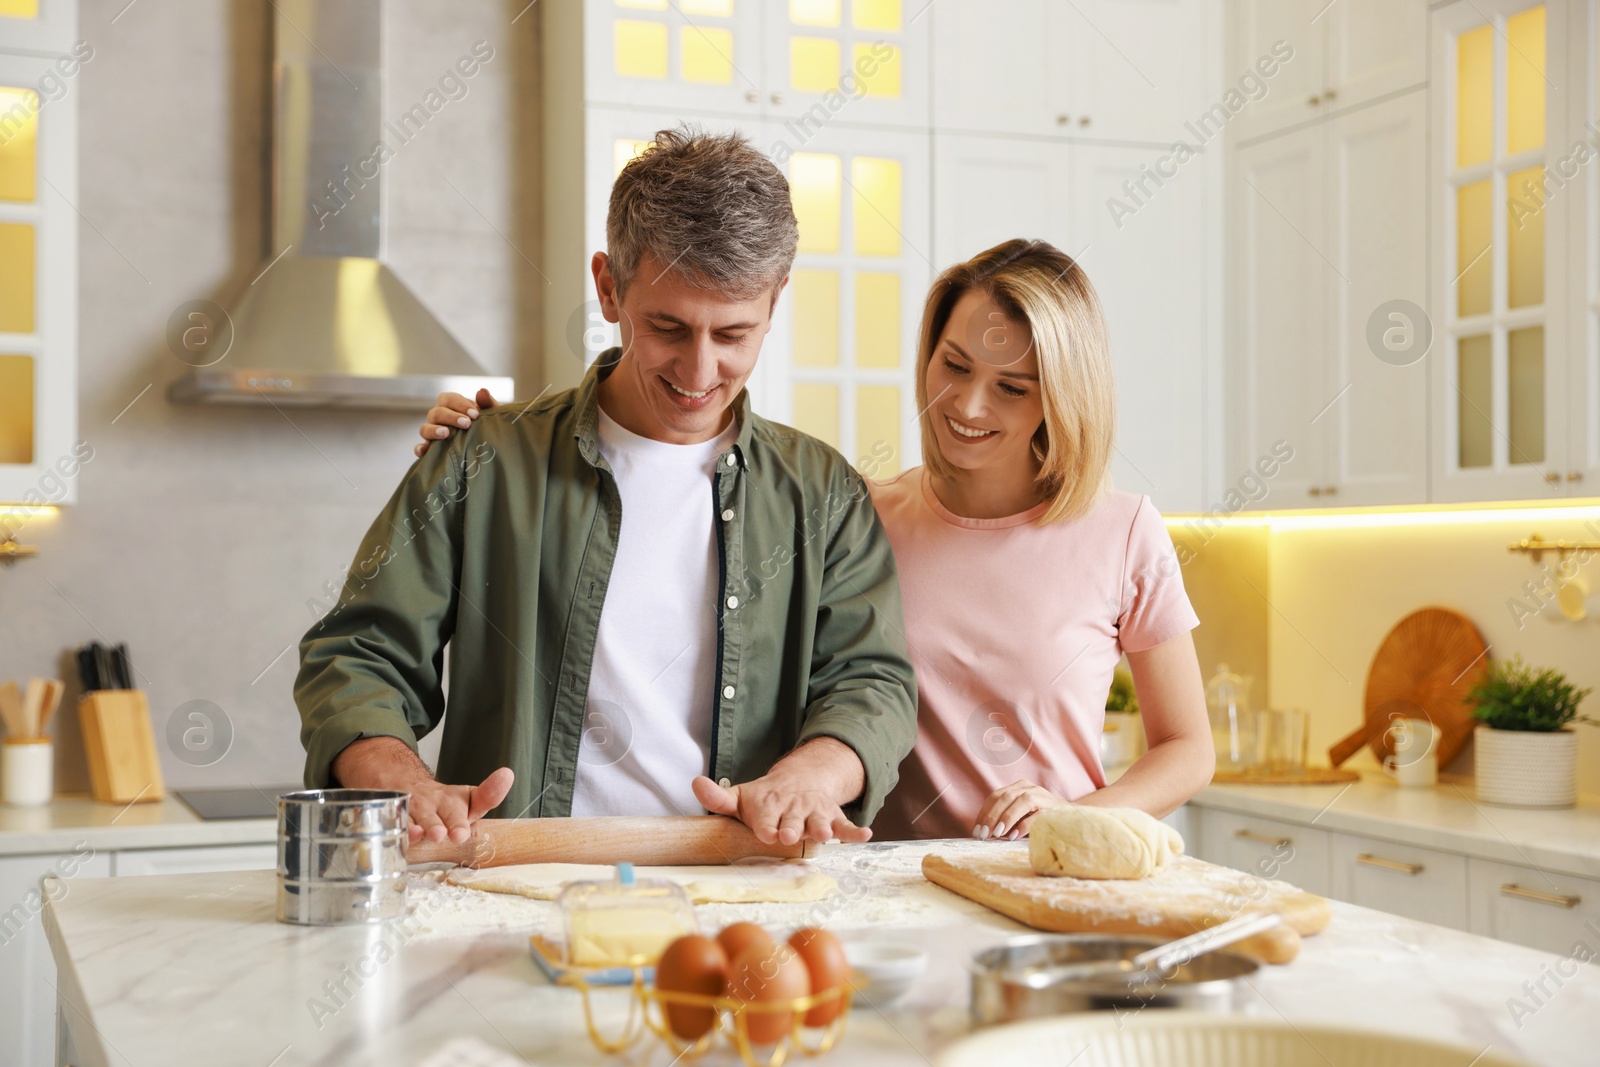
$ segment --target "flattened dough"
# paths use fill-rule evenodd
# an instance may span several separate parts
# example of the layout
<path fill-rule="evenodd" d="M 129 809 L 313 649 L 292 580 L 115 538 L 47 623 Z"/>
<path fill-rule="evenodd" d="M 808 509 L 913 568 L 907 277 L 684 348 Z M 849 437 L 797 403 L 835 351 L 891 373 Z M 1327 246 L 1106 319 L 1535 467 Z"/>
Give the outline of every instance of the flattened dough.
<path fill-rule="evenodd" d="M 1042 875 L 1092 879 L 1146 879 L 1185 851 L 1180 833 L 1139 809 L 1067 805 L 1045 811 L 1036 818 L 1030 830 L 1029 859 L 1035 872 Z"/>
<path fill-rule="evenodd" d="M 815 871 L 804 860 L 722 866 L 636 867 L 637 879 L 664 878 L 683 886 L 692 903 L 802 903 L 828 899 L 837 893 L 837 884 L 831 876 Z M 517 895 L 540 900 L 554 900 L 566 884 L 574 881 L 615 879 L 615 866 L 603 865 L 547 863 L 502 866 L 477 869 L 459 867 L 449 870 L 447 880 L 453 884 L 488 892 Z"/>

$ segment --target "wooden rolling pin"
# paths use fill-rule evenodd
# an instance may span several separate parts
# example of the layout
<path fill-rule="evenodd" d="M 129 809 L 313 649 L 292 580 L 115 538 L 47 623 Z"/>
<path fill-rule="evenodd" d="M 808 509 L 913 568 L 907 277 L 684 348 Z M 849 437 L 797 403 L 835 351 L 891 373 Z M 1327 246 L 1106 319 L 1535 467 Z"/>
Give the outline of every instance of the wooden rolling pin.
<path fill-rule="evenodd" d="M 746 824 L 723 815 L 696 816 L 482 819 L 474 825 L 474 834 L 466 843 L 418 841 L 407 846 L 407 863 L 449 862 L 472 868 L 548 862 L 603 864 L 629 862 L 642 866 L 724 865 L 749 857 L 803 858 L 808 854 L 806 841 L 790 845 L 761 843 Z"/>

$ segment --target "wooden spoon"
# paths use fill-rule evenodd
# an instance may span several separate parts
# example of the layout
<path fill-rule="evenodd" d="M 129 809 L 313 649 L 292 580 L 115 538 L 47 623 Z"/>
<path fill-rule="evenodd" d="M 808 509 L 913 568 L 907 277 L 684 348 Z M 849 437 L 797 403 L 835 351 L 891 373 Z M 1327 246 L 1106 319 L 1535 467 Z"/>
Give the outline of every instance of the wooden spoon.
<path fill-rule="evenodd" d="M 23 735 L 22 697 L 15 683 L 9 680 L 0 689 L 0 720 L 3 720 L 7 734 L 15 738 Z"/>
<path fill-rule="evenodd" d="M 39 735 L 43 736 L 46 728 L 58 709 L 64 693 L 65 686 L 63 680 L 47 679 L 45 683 L 46 691 L 39 726 Z"/>
<path fill-rule="evenodd" d="M 25 731 L 21 736 L 31 739 L 39 737 L 42 708 L 46 694 L 46 685 L 43 679 L 35 678 L 28 681 L 23 698 L 23 724 Z"/>

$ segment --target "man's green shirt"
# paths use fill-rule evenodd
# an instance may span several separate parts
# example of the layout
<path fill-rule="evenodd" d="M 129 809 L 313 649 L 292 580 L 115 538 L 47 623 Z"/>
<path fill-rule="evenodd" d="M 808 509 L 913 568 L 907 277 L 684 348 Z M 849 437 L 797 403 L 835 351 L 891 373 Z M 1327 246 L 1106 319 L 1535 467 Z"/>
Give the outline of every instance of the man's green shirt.
<path fill-rule="evenodd" d="M 591 665 L 623 515 L 615 479 L 598 446 L 597 384 L 616 363 L 613 349 L 572 390 L 483 412 L 472 429 L 436 444 L 412 467 L 363 540 L 338 602 L 303 638 L 295 696 L 303 721 L 307 787 L 332 786 L 331 764 L 339 751 L 360 737 L 393 736 L 411 746 L 446 719 L 436 775 L 445 783 L 476 784 L 502 764 L 515 770 L 515 784 L 496 816 L 567 816 L 571 810 Z M 914 680 L 904 641 L 900 592 L 891 547 L 861 478 L 835 450 L 804 434 L 754 415 L 745 393 L 738 400 L 739 435 L 718 461 L 704 501 L 684 500 L 684 507 L 714 507 L 719 578 L 716 671 L 709 774 L 738 783 L 759 777 L 794 746 L 817 736 L 833 737 L 854 749 L 865 768 L 865 791 L 846 812 L 864 824 L 877 813 L 916 737 Z M 633 722 L 634 744 L 648 743 L 651 722 Z M 442 687 L 449 646 L 449 716 Z"/>

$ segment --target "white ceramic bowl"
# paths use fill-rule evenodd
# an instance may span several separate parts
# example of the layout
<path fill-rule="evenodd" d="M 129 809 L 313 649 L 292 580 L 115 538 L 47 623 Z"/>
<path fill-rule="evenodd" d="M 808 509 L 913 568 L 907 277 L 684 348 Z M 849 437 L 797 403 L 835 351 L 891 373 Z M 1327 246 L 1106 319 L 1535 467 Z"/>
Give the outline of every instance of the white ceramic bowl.
<path fill-rule="evenodd" d="M 844 943 L 845 953 L 850 966 L 866 978 L 868 984 L 858 994 L 858 1001 L 865 1006 L 883 1008 L 904 997 L 927 967 L 929 955 L 920 949 L 887 941 L 860 941 Z"/>
<path fill-rule="evenodd" d="M 1318 1023 L 1290 1023 L 1282 1019 L 1183 1011 L 1101 1013 L 1036 1020 L 981 1030 L 951 1044 L 936 1058 L 937 1067 L 994 1067 L 998 1064 L 1092 1063 L 1099 1067 L 1464 1067 L 1525 1067 L 1520 1062 L 1489 1052 L 1412 1037 Z"/>

